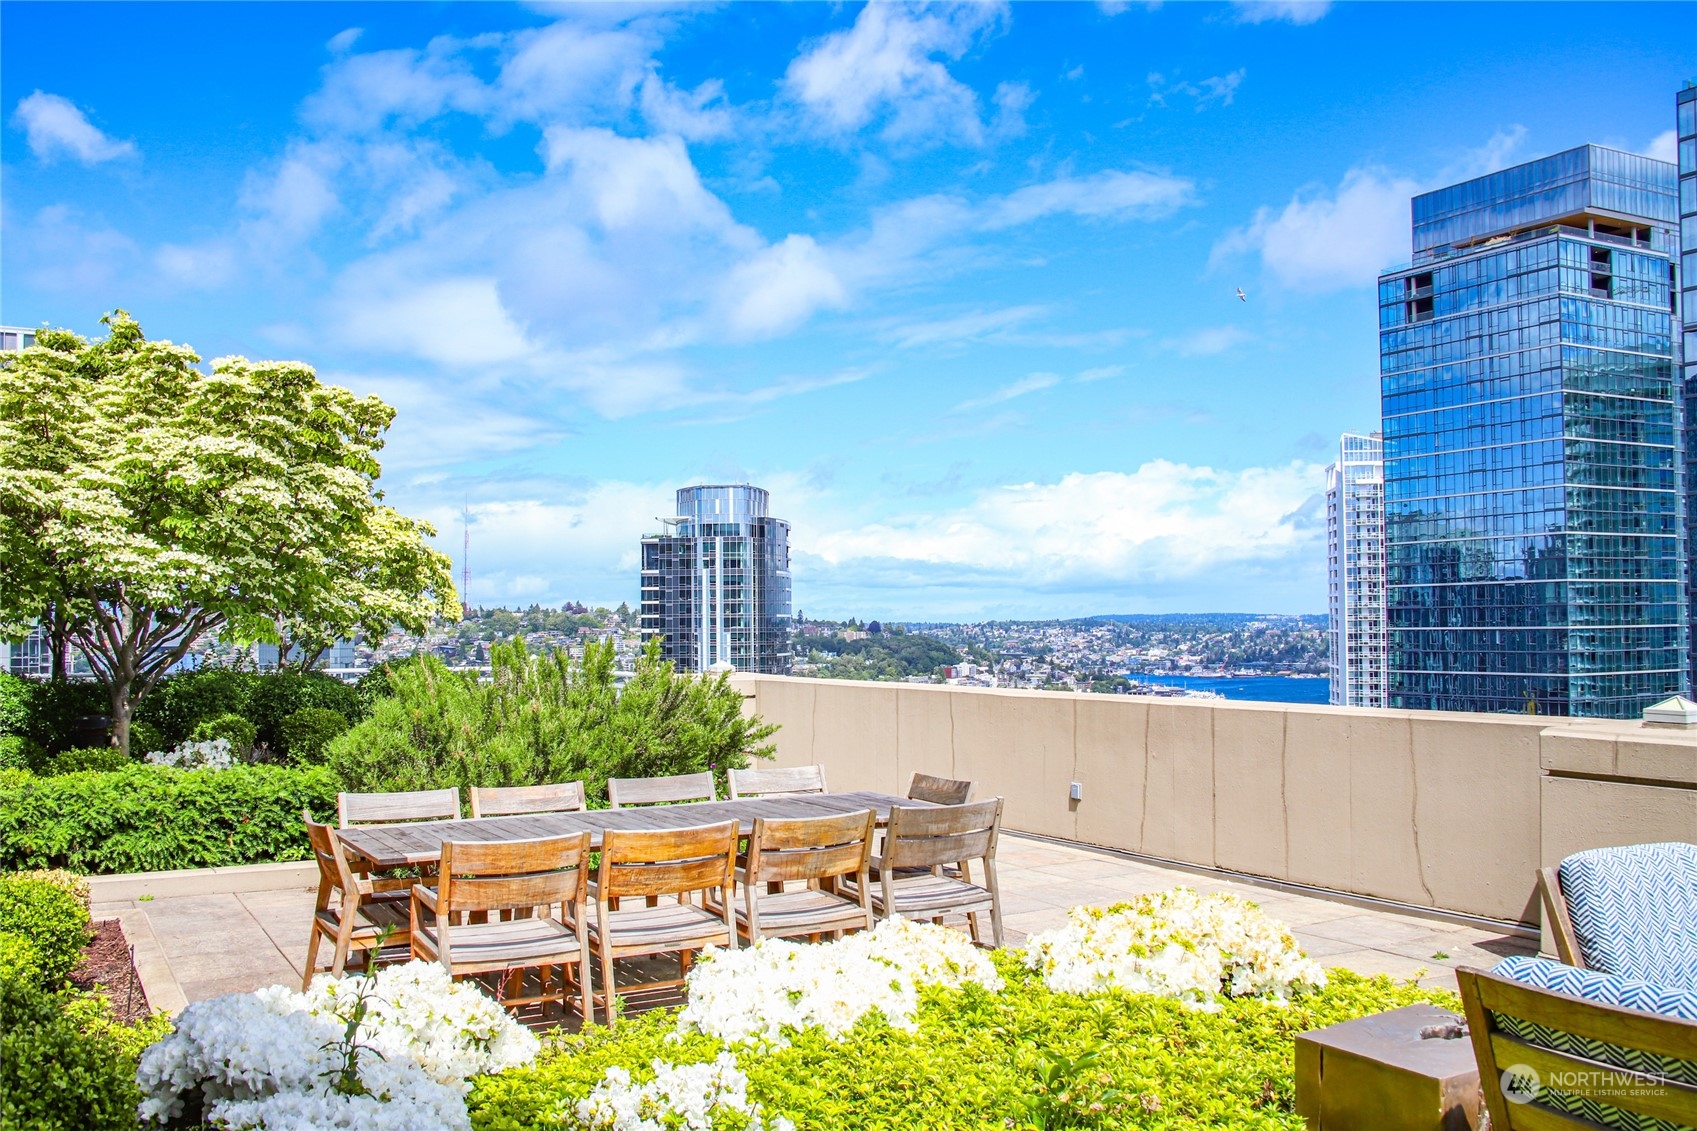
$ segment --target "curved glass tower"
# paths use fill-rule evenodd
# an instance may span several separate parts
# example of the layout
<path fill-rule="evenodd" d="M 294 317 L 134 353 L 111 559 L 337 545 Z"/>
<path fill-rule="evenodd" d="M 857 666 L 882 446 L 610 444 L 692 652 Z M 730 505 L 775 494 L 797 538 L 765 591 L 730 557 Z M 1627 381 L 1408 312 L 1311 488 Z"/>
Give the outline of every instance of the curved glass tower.
<path fill-rule="evenodd" d="M 663 520 L 672 531 L 643 538 L 641 628 L 644 639 L 660 637 L 664 656 L 683 670 L 701 672 L 726 663 L 740 671 L 787 675 L 792 665 L 789 638 L 791 603 L 788 523 L 770 516 L 768 491 L 745 484 L 692 486 L 678 490 L 676 516 Z"/>
<path fill-rule="evenodd" d="M 1414 198 L 1414 263 L 1379 277 L 1387 577 L 1388 707 L 1626 717 L 1687 685 L 1689 655 L 1683 491 L 1684 403 L 1675 373 L 1674 266 L 1677 254 L 1676 168 L 1669 163 L 1595 146 L 1584 146 Z"/>

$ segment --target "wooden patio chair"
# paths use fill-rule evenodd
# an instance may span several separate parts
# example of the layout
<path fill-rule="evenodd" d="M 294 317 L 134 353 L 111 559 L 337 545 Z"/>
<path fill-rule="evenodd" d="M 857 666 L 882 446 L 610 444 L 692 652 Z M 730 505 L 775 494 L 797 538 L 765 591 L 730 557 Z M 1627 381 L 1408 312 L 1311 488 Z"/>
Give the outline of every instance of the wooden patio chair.
<path fill-rule="evenodd" d="M 600 965 L 600 1000 L 608 1026 L 615 1024 L 615 960 L 622 958 L 671 953 L 679 954 L 679 977 L 640 984 L 637 993 L 681 988 L 695 952 L 709 946 L 736 947 L 737 937 L 733 909 L 739 824 L 733 821 L 674 830 L 606 830 L 603 837 L 596 887 L 596 916 L 588 931 Z M 620 897 L 656 897 L 653 906 L 617 907 Z M 700 905 L 688 897 L 701 893 Z"/>
<path fill-rule="evenodd" d="M 815 765 L 796 767 L 745 769 L 732 769 L 728 771 L 730 799 L 734 800 L 774 795 L 828 792 L 823 768 Z"/>
<path fill-rule="evenodd" d="M 473 818 L 543 813 L 578 812 L 587 810 L 585 791 L 581 780 L 566 783 L 508 787 L 470 787 L 470 810 Z"/>
<path fill-rule="evenodd" d="M 966 803 L 970 798 L 974 783 L 967 780 L 950 779 L 917 772 L 913 775 L 907 795 L 909 799 L 925 801 L 937 805 L 958 805 Z"/>
<path fill-rule="evenodd" d="M 319 883 L 302 981 L 304 991 L 318 971 L 317 961 L 321 943 L 328 940 L 333 948 L 329 971 L 340 978 L 352 952 L 359 952 L 369 972 L 380 955 L 380 948 L 394 948 L 393 957 L 399 961 L 409 943 L 408 892 L 413 882 L 411 878 L 371 878 L 355 872 L 339 836 L 331 826 L 314 821 L 309 811 L 303 811 L 303 818 L 319 870 Z"/>
<path fill-rule="evenodd" d="M 867 885 L 873 907 L 881 919 L 896 915 L 939 922 L 948 914 L 966 914 L 974 942 L 982 944 L 979 914 L 989 912 L 994 946 L 1001 947 L 1004 935 L 995 864 L 995 856 L 1003 801 L 999 797 L 979 802 L 926 808 L 892 807 L 880 853 L 872 857 L 871 866 L 879 875 Z M 983 862 L 985 883 L 973 883 L 971 861 Z M 944 870 L 951 864 L 959 869 L 958 875 Z M 844 889 L 852 893 L 851 881 Z"/>
<path fill-rule="evenodd" d="M 1515 980 L 1467 967 L 1458 968 L 1457 978 L 1478 1065 L 1481 1088 L 1493 1131 L 1596 1131 L 1600 1128 L 1627 1131 L 1670 1131 L 1697 1126 L 1697 1000 L 1697 995 L 1674 990 L 1680 1002 L 1663 998 L 1667 991 L 1649 984 L 1536 959 L 1508 959 L 1497 970 L 1514 969 Z M 1668 1007 L 1683 1009 L 1685 1017 L 1663 1013 Z M 1527 984 L 1525 976 L 1543 984 Z"/>
<path fill-rule="evenodd" d="M 716 785 L 711 771 L 694 774 L 641 778 L 613 778 L 608 780 L 609 807 L 615 809 L 646 805 L 717 800 Z"/>
<path fill-rule="evenodd" d="M 870 930 L 875 923 L 869 896 L 868 870 L 877 815 L 869 809 L 861 813 L 798 819 L 755 818 L 744 865 L 737 869 L 736 878 L 742 882 L 743 904 L 736 910 L 739 933 L 750 942 L 766 937 L 817 937 L 847 930 Z M 855 882 L 853 896 L 837 892 L 835 880 L 843 876 Z"/>
<path fill-rule="evenodd" d="M 557 1000 L 565 1012 L 569 982 L 577 985 L 580 1014 L 589 1019 L 592 1001 L 589 957 L 582 931 L 587 918 L 587 876 L 593 836 L 588 831 L 564 836 L 509 842 L 444 842 L 436 889 L 416 883 L 411 890 L 413 958 L 440 962 L 452 977 L 499 973 L 497 1000 L 511 1008 Z M 537 969 L 537 993 L 522 994 L 522 972 Z M 554 969 L 561 971 L 556 990 L 550 991 Z"/>
<path fill-rule="evenodd" d="M 435 790 L 382 793 L 338 793 L 338 823 L 341 828 L 415 821 L 452 820 L 460 818 L 460 799 L 458 788 L 446 788 Z"/>

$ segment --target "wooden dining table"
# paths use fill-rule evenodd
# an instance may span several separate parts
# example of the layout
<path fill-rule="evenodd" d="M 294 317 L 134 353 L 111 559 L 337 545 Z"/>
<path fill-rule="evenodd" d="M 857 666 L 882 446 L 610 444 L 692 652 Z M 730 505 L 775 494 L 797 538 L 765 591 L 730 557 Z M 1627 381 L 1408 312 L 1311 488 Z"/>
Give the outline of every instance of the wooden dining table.
<path fill-rule="evenodd" d="M 468 819 L 353 826 L 336 830 L 349 849 L 374 869 L 392 869 L 438 862 L 443 842 L 499 842 L 537 839 L 590 831 L 596 849 L 606 830 L 668 830 L 738 820 L 742 835 L 751 835 L 755 818 L 791 819 L 840 815 L 872 809 L 880 826 L 887 824 L 891 806 L 930 808 L 929 802 L 868 791 L 834 793 L 799 793 L 735 800 Z"/>

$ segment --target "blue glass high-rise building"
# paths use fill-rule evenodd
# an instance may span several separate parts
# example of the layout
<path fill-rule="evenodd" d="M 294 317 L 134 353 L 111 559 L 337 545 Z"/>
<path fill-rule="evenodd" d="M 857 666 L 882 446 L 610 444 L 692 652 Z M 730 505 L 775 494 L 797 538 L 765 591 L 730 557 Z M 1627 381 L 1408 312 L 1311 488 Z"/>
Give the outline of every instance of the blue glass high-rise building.
<path fill-rule="evenodd" d="M 1688 687 L 1690 657 L 1685 544 L 1683 390 L 1676 381 L 1673 290 L 1678 232 L 1676 172 L 1669 163 L 1595 146 L 1584 146 L 1416 197 L 1412 203 L 1414 263 L 1379 277 L 1387 573 L 1388 707 L 1632 717 L 1661 697 Z"/>
<path fill-rule="evenodd" d="M 1687 516 L 1688 534 L 1697 550 L 1697 82 L 1689 82 L 1676 94 L 1676 127 L 1679 186 L 1680 264 L 1679 277 L 1682 290 L 1678 312 L 1683 327 L 1682 342 L 1684 394 L 1686 418 Z M 1697 642 L 1697 568 L 1691 569 L 1690 598 L 1693 640 Z M 1697 566 L 1697 551 L 1688 554 L 1688 561 Z"/>

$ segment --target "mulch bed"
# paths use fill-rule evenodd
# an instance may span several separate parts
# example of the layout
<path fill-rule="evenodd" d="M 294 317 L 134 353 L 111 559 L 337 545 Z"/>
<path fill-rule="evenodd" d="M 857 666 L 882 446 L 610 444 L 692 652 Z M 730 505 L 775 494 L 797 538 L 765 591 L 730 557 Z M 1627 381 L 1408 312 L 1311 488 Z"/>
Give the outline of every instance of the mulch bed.
<path fill-rule="evenodd" d="M 92 923 L 96 936 L 85 951 L 82 963 L 70 974 L 70 980 L 78 989 L 87 990 L 100 986 L 109 998 L 113 1015 L 119 1022 L 130 1023 L 150 1013 L 145 992 L 135 970 L 130 948 L 119 920 L 109 919 Z"/>

